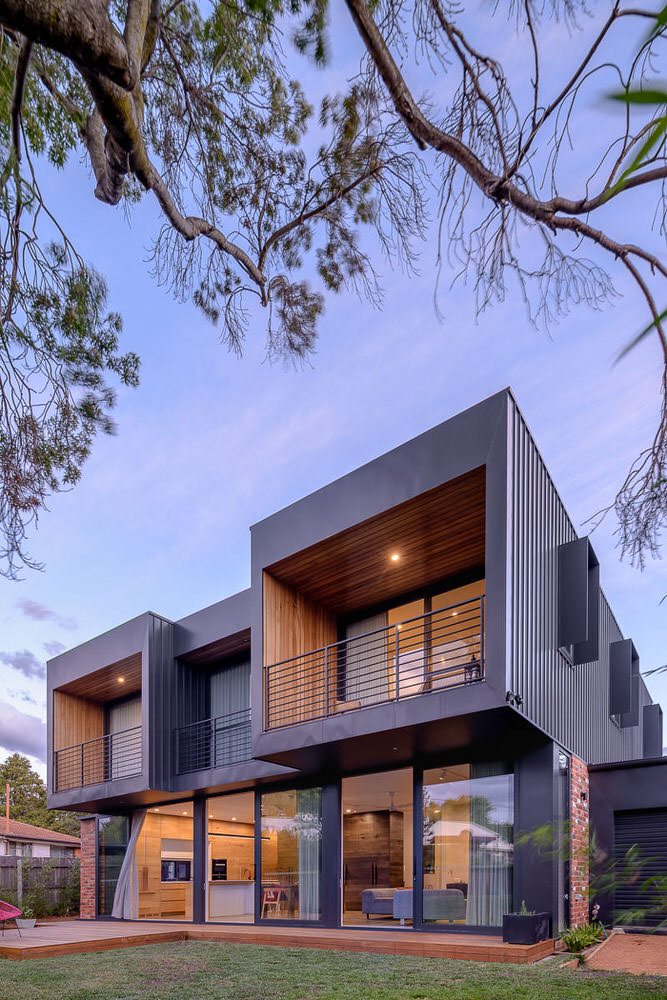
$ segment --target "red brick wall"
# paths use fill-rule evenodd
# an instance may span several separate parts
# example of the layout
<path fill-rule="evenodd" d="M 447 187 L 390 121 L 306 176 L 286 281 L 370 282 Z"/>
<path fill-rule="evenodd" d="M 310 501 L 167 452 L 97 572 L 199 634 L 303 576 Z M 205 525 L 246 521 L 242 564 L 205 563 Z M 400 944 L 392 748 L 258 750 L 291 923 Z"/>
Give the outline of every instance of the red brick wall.
<path fill-rule="evenodd" d="M 589 780 L 587 764 L 573 755 L 571 761 L 570 794 L 570 831 L 571 843 L 569 896 L 570 900 L 570 926 L 578 926 L 589 922 L 589 882 L 588 859 L 589 835 Z"/>
<path fill-rule="evenodd" d="M 95 919 L 96 913 L 97 878 L 96 839 L 96 818 L 83 819 L 80 826 L 81 848 L 81 867 L 80 876 L 81 890 L 80 913 L 81 919 Z"/>

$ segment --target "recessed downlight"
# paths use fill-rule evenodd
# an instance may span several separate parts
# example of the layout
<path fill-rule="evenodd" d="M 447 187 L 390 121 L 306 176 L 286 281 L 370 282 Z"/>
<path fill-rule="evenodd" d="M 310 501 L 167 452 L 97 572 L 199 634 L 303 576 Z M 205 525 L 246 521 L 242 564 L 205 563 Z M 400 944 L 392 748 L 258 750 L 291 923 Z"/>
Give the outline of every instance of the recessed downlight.
<path fill-rule="evenodd" d="M 398 562 L 400 559 L 400 554 L 397 552 L 395 552 L 391 554 L 390 559 L 392 562 Z"/>
<path fill-rule="evenodd" d="M 123 684 L 127 681 L 126 680 L 124 676 L 120 676 L 117 678 L 117 682 L 121 684 Z"/>

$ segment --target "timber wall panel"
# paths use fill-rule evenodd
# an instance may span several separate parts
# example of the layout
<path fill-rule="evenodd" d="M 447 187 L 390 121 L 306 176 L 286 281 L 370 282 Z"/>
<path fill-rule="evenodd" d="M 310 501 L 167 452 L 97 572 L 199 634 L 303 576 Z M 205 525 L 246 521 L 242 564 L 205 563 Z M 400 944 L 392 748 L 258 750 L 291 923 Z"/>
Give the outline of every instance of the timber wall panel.
<path fill-rule="evenodd" d="M 303 655 L 337 641 L 337 621 L 335 615 L 296 590 L 265 572 L 263 576 L 263 600 L 264 604 L 263 648 L 264 667 Z M 304 656 L 303 661 L 298 659 L 280 672 L 282 697 L 279 705 L 267 705 L 266 710 L 272 726 L 292 724 L 324 714 L 324 689 L 322 683 L 309 684 L 308 661 Z M 329 678 L 329 692 L 337 690 L 334 667 Z M 288 704 L 284 694 L 291 687 L 298 697 Z"/>

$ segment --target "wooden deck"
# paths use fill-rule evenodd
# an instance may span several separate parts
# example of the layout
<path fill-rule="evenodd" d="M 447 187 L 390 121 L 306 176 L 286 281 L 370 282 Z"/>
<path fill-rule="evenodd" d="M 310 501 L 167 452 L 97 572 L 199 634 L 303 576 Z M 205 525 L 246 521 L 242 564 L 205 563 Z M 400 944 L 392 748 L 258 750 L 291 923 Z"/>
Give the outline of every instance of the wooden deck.
<path fill-rule="evenodd" d="M 13 929 L 7 929 L 4 937 L 0 937 L 0 958 L 14 960 L 33 959 L 175 941 L 194 940 L 215 943 L 226 942 L 293 947 L 307 947 L 335 950 L 460 959 L 485 962 L 532 963 L 553 953 L 554 941 L 549 940 L 533 945 L 505 945 L 499 937 L 489 935 L 422 933 L 407 931 L 365 931 L 361 929 L 337 929 L 243 925 L 179 924 L 174 923 L 95 921 L 72 920 L 40 925 L 22 932 L 22 937 Z"/>

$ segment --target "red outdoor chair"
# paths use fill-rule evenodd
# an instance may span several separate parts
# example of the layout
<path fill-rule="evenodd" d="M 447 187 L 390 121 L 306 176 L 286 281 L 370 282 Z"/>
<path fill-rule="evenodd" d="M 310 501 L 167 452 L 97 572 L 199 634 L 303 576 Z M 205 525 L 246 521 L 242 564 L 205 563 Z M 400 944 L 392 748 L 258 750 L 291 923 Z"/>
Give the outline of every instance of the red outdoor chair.
<path fill-rule="evenodd" d="M 2 922 L 2 931 L 3 937 L 5 932 L 5 923 L 13 919 L 16 923 L 16 918 L 22 916 L 22 911 L 16 907 L 4 901 L 0 900 L 0 922 Z M 19 934 L 21 938 L 21 932 L 17 922 L 16 924 L 16 928 Z"/>

